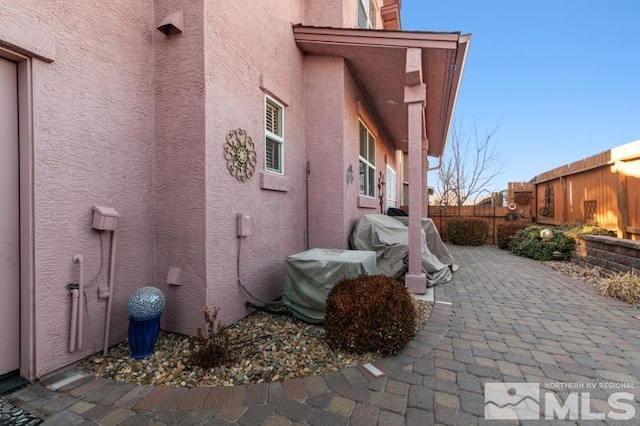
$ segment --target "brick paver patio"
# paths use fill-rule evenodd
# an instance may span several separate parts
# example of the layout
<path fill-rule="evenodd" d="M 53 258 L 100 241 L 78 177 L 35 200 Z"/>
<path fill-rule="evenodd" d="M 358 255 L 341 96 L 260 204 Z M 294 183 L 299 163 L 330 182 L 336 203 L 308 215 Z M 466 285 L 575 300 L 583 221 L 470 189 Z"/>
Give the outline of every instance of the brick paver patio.
<path fill-rule="evenodd" d="M 640 399 L 640 319 L 640 311 L 614 299 L 601 296 L 589 287 L 534 261 L 517 257 L 492 247 L 450 247 L 461 266 L 451 282 L 436 288 L 436 303 L 429 323 L 401 354 L 375 363 L 389 374 L 377 380 L 358 368 L 324 375 L 267 384 L 220 388 L 177 389 L 119 384 L 105 379 L 86 378 L 54 393 L 43 386 L 61 377 L 30 386 L 8 396 L 7 400 L 43 418 L 48 425 L 99 424 L 103 425 L 180 424 L 290 425 L 295 424 L 328 425 L 452 425 L 501 424 L 484 418 L 484 383 L 539 383 L 544 394 L 550 393 L 565 402 L 570 392 L 589 392 L 590 406 L 583 406 L 578 419 L 564 422 L 540 421 L 533 424 L 640 424 L 640 406 L 634 401 L 632 405 L 637 412 L 633 420 L 617 422 L 609 417 L 599 422 L 583 420 L 590 413 L 609 413 L 612 409 L 608 401 L 609 395 L 622 389 Z"/>

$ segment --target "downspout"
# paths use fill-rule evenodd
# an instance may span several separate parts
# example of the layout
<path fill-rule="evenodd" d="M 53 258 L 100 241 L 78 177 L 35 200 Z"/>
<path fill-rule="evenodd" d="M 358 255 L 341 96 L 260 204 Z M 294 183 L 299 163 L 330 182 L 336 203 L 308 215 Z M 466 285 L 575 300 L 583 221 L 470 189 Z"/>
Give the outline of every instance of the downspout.
<path fill-rule="evenodd" d="M 74 263 L 79 263 L 79 281 L 77 293 L 78 293 L 79 299 L 77 299 L 77 345 L 75 349 L 81 350 L 83 345 L 83 309 L 84 281 L 84 263 L 82 254 L 75 254 L 72 259 Z M 72 316 L 73 314 L 73 308 L 72 310 Z"/>
<path fill-rule="evenodd" d="M 306 166 L 306 250 L 309 250 L 310 245 L 309 240 L 309 185 L 309 177 L 311 173 L 310 167 L 310 163 L 311 162 L 307 161 Z"/>
<path fill-rule="evenodd" d="M 442 166 L 442 156 L 440 156 L 436 158 L 438 158 L 438 162 L 437 166 L 429 168 L 426 169 L 427 173 L 428 172 L 440 169 Z"/>
<path fill-rule="evenodd" d="M 77 320 L 78 306 L 78 289 L 71 289 L 70 294 L 72 298 L 71 313 L 70 336 L 69 348 L 69 352 L 74 352 L 76 349 Z"/>
<path fill-rule="evenodd" d="M 111 243 L 110 263 L 109 270 L 108 298 L 107 302 L 105 331 L 104 340 L 103 356 L 107 356 L 108 352 L 108 348 L 110 331 L 111 317 L 112 307 L 112 303 L 114 292 L 113 290 L 114 286 L 115 258 L 116 242 L 116 231 L 115 228 L 112 232 Z"/>
<path fill-rule="evenodd" d="M 432 171 L 437 170 L 442 167 L 442 155 L 438 157 L 438 162 L 437 166 L 433 167 L 429 167 L 428 150 L 426 152 L 425 159 L 426 165 L 425 170 L 426 168 L 425 175 L 425 189 L 423 193 L 423 196 L 425 200 L 424 205 L 425 203 L 426 214 L 422 216 L 430 217 L 429 210 L 429 196 L 428 176 L 428 172 Z"/>

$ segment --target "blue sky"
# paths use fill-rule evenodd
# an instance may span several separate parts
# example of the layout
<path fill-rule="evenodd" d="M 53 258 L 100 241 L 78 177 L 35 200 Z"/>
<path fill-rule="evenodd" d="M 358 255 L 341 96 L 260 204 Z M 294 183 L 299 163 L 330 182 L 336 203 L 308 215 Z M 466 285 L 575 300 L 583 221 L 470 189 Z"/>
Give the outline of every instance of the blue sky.
<path fill-rule="evenodd" d="M 640 20 L 640 0 L 473 0 L 402 0 L 402 26 L 403 30 L 454 31 L 473 34 L 456 111 L 456 119 L 466 129 L 471 129 L 475 121 L 481 131 L 497 127 L 496 145 L 504 155 L 504 173 L 495 180 L 490 190 L 505 190 L 509 181 L 528 181 L 537 174 L 635 140 L 640 139 L 640 39 L 638 27 Z M 430 186 L 434 183 L 435 176 L 430 176 Z"/>

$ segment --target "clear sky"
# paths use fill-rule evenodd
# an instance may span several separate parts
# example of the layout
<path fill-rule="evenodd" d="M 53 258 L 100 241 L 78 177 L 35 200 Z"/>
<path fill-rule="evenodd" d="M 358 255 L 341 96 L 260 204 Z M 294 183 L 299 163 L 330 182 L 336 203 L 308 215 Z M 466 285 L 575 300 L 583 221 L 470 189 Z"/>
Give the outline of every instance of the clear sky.
<path fill-rule="evenodd" d="M 455 116 L 465 129 L 471 129 L 475 120 L 481 131 L 497 127 L 496 143 L 504 155 L 504 173 L 495 180 L 490 190 L 506 189 L 509 181 L 528 181 L 537 174 L 635 140 L 640 139 L 640 0 L 402 0 L 401 21 L 403 30 L 458 31 L 464 34 L 471 33 L 472 37 Z M 435 177 L 430 175 L 429 185 L 433 185 Z"/>

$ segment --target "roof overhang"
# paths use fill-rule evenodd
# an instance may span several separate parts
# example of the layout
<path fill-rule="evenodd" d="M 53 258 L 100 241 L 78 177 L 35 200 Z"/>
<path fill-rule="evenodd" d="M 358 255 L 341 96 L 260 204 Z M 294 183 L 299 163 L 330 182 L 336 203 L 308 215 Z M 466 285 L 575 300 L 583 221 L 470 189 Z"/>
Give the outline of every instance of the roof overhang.
<path fill-rule="evenodd" d="M 404 102 L 405 86 L 415 84 L 414 75 L 409 76 L 406 69 L 406 53 L 408 48 L 419 48 L 422 53 L 422 79 L 426 86 L 426 102 L 424 116 L 426 127 L 426 139 L 424 144 L 430 156 L 440 157 L 444 150 L 464 67 L 470 36 L 455 33 L 395 31 L 328 28 L 297 25 L 294 29 L 294 39 L 304 54 L 343 57 L 363 93 L 368 108 L 384 132 L 396 149 L 407 151 L 408 129 L 408 112 Z"/>

